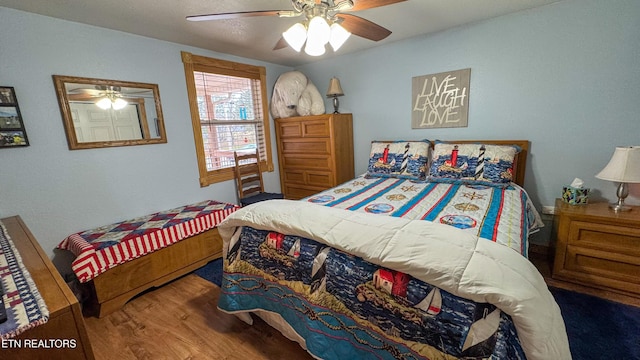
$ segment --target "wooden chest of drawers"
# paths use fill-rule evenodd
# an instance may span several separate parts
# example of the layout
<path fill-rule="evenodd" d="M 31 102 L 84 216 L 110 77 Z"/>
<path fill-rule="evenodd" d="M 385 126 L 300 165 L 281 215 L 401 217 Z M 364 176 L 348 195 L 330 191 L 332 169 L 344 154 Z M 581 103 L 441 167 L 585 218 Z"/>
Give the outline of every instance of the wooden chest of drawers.
<path fill-rule="evenodd" d="M 44 301 L 50 313 L 49 321 L 26 331 L 11 340 L 20 345 L 13 348 L 9 342 L 0 347 L 0 359 L 6 360 L 15 359 L 41 359 L 52 360 L 95 359 L 88 337 L 79 303 L 50 260 L 37 241 L 19 216 L 0 219 L 7 229 L 8 234 L 12 240 Z M 49 346 L 26 346 L 25 341 L 37 341 L 66 340 L 73 341 L 74 346 L 57 348 Z"/>
<path fill-rule="evenodd" d="M 352 114 L 322 114 L 324 115 L 275 119 L 275 123 L 278 146 L 278 153 L 282 192 L 289 199 L 298 199 L 311 195 L 354 178 Z"/>
<path fill-rule="evenodd" d="M 607 203 L 598 203 L 585 205 L 571 206 L 558 199 L 556 203 L 557 240 L 552 278 L 615 292 L 635 297 L 640 297 L 640 207 L 636 207 L 630 212 L 617 213 L 609 209 Z"/>

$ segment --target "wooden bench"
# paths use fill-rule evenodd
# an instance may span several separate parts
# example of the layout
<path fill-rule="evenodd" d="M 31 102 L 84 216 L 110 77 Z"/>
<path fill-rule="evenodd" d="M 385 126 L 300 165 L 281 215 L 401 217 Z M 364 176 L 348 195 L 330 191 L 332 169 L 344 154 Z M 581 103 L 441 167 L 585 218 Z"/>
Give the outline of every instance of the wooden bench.
<path fill-rule="evenodd" d="M 208 209 L 206 221 L 199 215 L 193 219 L 170 226 L 168 222 L 162 229 L 144 230 L 136 230 L 135 236 L 128 234 L 124 240 L 109 236 L 115 250 L 84 242 L 84 250 L 78 249 L 83 241 L 82 237 L 91 238 L 91 231 L 118 227 L 126 228 L 145 221 L 152 222 L 157 218 L 164 218 L 173 211 L 167 211 L 72 235 L 60 244 L 60 248 L 71 250 L 78 256 L 74 262 L 73 268 L 80 281 L 88 291 L 89 299 L 83 303 L 85 315 L 93 315 L 103 317 L 119 309 L 133 297 L 150 288 L 157 287 L 197 269 L 222 256 L 222 240 L 214 226 L 239 207 L 229 204 L 217 203 L 225 206 L 214 214 Z M 196 207 L 199 203 L 172 210 L 190 209 Z M 133 258 L 122 262 L 123 253 Z M 146 253 L 140 256 L 140 247 L 145 247 Z M 81 250 L 87 254 L 82 259 Z M 110 261 L 115 262 L 106 266 L 104 264 Z M 147 247 L 153 248 L 149 253 Z"/>

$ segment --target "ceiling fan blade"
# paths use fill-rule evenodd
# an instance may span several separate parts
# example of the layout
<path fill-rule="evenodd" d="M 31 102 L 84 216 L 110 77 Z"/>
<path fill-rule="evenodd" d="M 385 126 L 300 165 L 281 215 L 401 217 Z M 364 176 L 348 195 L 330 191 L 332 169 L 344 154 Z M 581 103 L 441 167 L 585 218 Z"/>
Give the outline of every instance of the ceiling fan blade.
<path fill-rule="evenodd" d="M 288 45 L 286 41 L 283 37 L 280 37 L 280 38 L 274 47 L 273 50 L 278 50 L 287 47 Z"/>
<path fill-rule="evenodd" d="M 341 13 L 335 16 L 343 19 L 341 25 L 348 31 L 355 35 L 374 41 L 379 41 L 384 39 L 392 33 L 391 31 L 383 27 L 363 18 L 349 14 Z"/>
<path fill-rule="evenodd" d="M 358 11 L 373 8 L 389 5 L 397 3 L 407 1 L 405 0 L 354 0 L 354 4 L 353 8 L 348 11 Z"/>
<path fill-rule="evenodd" d="M 187 16 L 186 19 L 190 21 L 199 21 L 220 20 L 235 19 L 247 17 L 268 16 L 278 16 L 282 13 L 288 12 L 285 10 L 265 10 L 263 11 L 257 11 L 235 12 L 224 13 L 210 14 Z"/>

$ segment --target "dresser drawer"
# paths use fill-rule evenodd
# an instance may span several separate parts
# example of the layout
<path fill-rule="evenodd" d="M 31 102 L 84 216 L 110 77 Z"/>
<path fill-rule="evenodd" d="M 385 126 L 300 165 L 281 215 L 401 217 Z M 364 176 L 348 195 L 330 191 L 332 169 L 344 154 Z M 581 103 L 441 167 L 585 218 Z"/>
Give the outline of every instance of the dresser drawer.
<path fill-rule="evenodd" d="M 300 138 L 296 139 L 285 140 L 281 141 L 281 148 L 283 153 L 321 154 L 325 155 L 329 155 L 332 153 L 331 148 L 331 143 L 329 138 Z"/>
<path fill-rule="evenodd" d="M 332 172 L 316 171 L 299 170 L 291 169 L 286 169 L 282 175 L 284 178 L 284 182 L 290 184 L 298 184 L 316 186 L 327 188 L 334 186 L 335 182 L 334 180 L 334 176 Z"/>
<path fill-rule="evenodd" d="M 600 249 L 604 251 L 630 255 L 640 256 L 640 228 L 628 227 L 620 225 L 612 225 L 599 223 L 580 221 L 572 221 L 569 227 L 568 240 L 568 244 L 583 247 L 587 247 L 596 249 Z"/>
<path fill-rule="evenodd" d="M 565 265 L 563 271 L 563 276 L 573 280 L 578 279 L 587 283 L 640 294 L 640 259 L 636 256 L 595 249 L 569 245 L 566 252 Z"/>
<path fill-rule="evenodd" d="M 331 133 L 329 121 L 324 119 L 319 120 L 299 121 L 280 121 L 276 123 L 278 127 L 277 131 L 281 138 L 292 138 L 323 137 L 329 137 Z"/>
<path fill-rule="evenodd" d="M 302 185 L 299 186 L 286 184 L 283 190 L 286 198 L 296 200 L 316 194 L 325 189 L 319 189 Z"/>
<path fill-rule="evenodd" d="M 283 154 L 281 160 L 283 168 L 318 170 L 332 171 L 332 162 L 330 157 L 326 156 L 318 155 L 319 156 L 297 154 L 291 155 L 287 154 Z"/>

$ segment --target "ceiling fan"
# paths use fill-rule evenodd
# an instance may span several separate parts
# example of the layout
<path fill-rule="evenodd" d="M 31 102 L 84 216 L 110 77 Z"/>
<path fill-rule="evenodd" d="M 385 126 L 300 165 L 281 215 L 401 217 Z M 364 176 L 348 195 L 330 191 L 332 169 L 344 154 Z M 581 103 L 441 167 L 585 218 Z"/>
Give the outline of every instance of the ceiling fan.
<path fill-rule="evenodd" d="M 274 10 L 229 12 L 188 16 L 186 20 L 195 21 L 222 20 L 261 16 L 298 17 L 304 16 L 304 20 L 294 25 L 282 34 L 282 38 L 275 44 L 274 51 L 288 46 L 299 52 L 306 41 L 305 53 L 313 56 L 324 55 L 326 43 L 330 43 L 335 52 L 344 43 L 351 34 L 374 41 L 379 41 L 389 36 L 392 32 L 377 24 L 353 14 L 345 13 L 369 9 L 402 2 L 407 0 L 292 0 L 293 10 Z"/>

